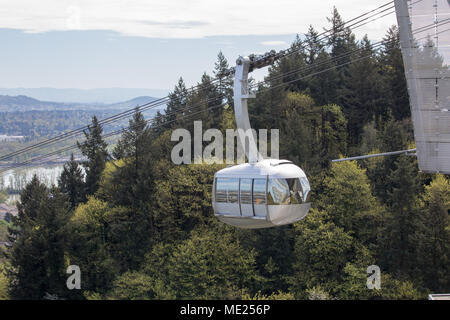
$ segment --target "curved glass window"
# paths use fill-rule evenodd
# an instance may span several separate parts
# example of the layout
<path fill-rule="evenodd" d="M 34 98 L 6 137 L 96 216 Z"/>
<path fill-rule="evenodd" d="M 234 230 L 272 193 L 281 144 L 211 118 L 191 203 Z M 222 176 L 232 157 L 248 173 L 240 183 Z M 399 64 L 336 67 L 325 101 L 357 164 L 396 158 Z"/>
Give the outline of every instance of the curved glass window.
<path fill-rule="evenodd" d="M 256 205 L 262 205 L 266 204 L 266 179 L 254 179 L 253 182 L 253 203 Z"/>
<path fill-rule="evenodd" d="M 225 179 L 216 179 L 215 196 L 215 201 L 217 202 L 226 203 L 227 201 L 227 192 L 226 185 L 223 180 Z"/>
<path fill-rule="evenodd" d="M 252 202 L 252 197 L 251 193 L 252 189 L 252 179 L 242 179 L 244 178 L 240 179 L 240 203 L 243 204 L 251 204 Z"/>
<path fill-rule="evenodd" d="M 310 189 L 309 183 L 306 178 L 302 177 L 303 178 L 275 179 L 269 179 L 268 188 L 268 204 L 273 205 L 277 205 L 300 204 L 306 202 L 307 195 Z"/>
<path fill-rule="evenodd" d="M 290 204 L 290 199 L 289 186 L 286 180 L 287 179 L 269 179 L 268 186 L 268 204 L 271 205 L 275 204 L 279 205 L 283 205 Z"/>
<path fill-rule="evenodd" d="M 239 179 L 229 178 L 217 178 L 216 183 L 215 201 L 219 202 L 238 203 Z"/>
<path fill-rule="evenodd" d="M 302 177 L 301 176 L 300 181 L 302 187 L 303 193 L 303 198 L 302 196 L 303 202 L 305 202 L 307 201 L 307 197 L 310 190 L 311 190 L 309 182 L 306 177 Z"/>
<path fill-rule="evenodd" d="M 238 201 L 239 183 L 239 179 L 229 178 L 231 179 L 226 179 L 227 181 L 227 202 L 230 203 L 237 203 Z"/>
<path fill-rule="evenodd" d="M 289 186 L 290 198 L 290 203 L 293 204 L 301 204 L 303 201 L 302 196 L 303 198 L 303 194 L 299 179 L 286 179 L 286 183 L 287 182 Z"/>

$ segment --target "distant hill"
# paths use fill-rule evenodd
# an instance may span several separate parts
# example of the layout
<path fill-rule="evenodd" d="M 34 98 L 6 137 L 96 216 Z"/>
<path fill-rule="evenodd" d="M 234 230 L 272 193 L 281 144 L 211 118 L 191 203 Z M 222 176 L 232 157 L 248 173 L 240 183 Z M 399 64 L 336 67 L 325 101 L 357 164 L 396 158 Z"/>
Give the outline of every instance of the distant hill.
<path fill-rule="evenodd" d="M 156 100 L 158 98 L 155 98 L 147 96 L 140 96 L 126 101 L 108 105 L 108 108 L 113 109 L 128 109 L 132 107 L 140 106 L 151 102 Z"/>
<path fill-rule="evenodd" d="M 135 97 L 147 96 L 156 97 L 164 97 L 168 95 L 168 90 L 141 88 L 102 88 L 88 89 L 66 88 L 47 88 L 0 88 L 0 95 L 19 96 L 28 96 L 43 101 L 47 101 L 71 103 L 92 104 L 111 104 L 132 99 Z"/>
<path fill-rule="evenodd" d="M 11 112 L 18 111 L 22 112 L 29 111 L 55 111 L 78 110 L 90 111 L 97 110 L 107 111 L 110 110 L 121 110 L 128 109 L 151 102 L 158 98 L 147 96 L 140 96 L 126 101 L 109 104 L 93 103 L 71 103 L 59 102 L 43 101 L 22 95 L 14 96 L 4 95 L 0 95 L 0 112 Z M 159 109 L 164 109 L 164 106 L 161 106 Z"/>
<path fill-rule="evenodd" d="M 21 95 L 17 96 L 8 96 L 0 95 L 0 112 L 20 111 L 43 110 L 54 110 L 58 109 L 65 110 L 69 109 L 74 105 L 69 105 L 62 103 L 49 102 L 45 101 L 41 101 L 36 99 Z"/>

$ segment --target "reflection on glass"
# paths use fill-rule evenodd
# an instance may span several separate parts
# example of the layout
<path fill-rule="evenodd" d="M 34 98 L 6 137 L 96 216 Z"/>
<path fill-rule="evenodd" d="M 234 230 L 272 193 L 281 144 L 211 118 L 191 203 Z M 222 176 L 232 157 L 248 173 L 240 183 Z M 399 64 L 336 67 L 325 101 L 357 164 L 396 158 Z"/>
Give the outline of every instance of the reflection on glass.
<path fill-rule="evenodd" d="M 262 205 L 266 204 L 266 199 L 265 195 L 266 191 L 266 179 L 254 179 L 253 184 L 253 201 L 255 205 Z"/>
<path fill-rule="evenodd" d="M 240 182 L 240 200 L 241 204 L 251 204 L 252 202 L 251 194 L 252 186 L 252 179 L 241 179 Z"/>
<path fill-rule="evenodd" d="M 255 205 L 266 205 L 266 179 L 234 178 L 217 178 L 215 189 L 215 201 L 222 203 L 238 203 L 238 196 L 240 190 L 240 204 L 252 204 L 252 200 Z M 269 179 L 267 189 L 267 204 L 272 205 L 302 204 L 306 202 L 310 187 L 309 183 L 306 177 L 301 177 L 300 179 L 296 178 L 284 179 Z"/>
<path fill-rule="evenodd" d="M 289 187 L 290 199 L 290 203 L 293 204 L 300 204 L 304 201 L 303 200 L 302 198 L 303 194 L 299 179 L 286 179 L 286 181 Z"/>
<path fill-rule="evenodd" d="M 302 187 L 303 193 L 303 197 L 302 195 L 303 202 L 305 202 L 307 201 L 307 197 L 310 190 L 311 189 L 310 186 L 309 182 L 306 177 L 302 177 L 301 176 L 300 181 Z"/>
<path fill-rule="evenodd" d="M 231 179 L 227 179 L 227 193 L 228 203 L 237 203 L 238 201 L 239 180 L 240 179 L 229 178 Z"/>
<path fill-rule="evenodd" d="M 282 179 L 269 179 L 268 190 L 268 203 L 274 205 L 301 204 L 306 202 L 307 196 L 310 190 L 309 182 L 305 177 L 299 178 L 301 179 L 296 178 Z"/>
<path fill-rule="evenodd" d="M 238 197 L 239 179 L 225 178 L 217 178 L 216 181 L 216 191 L 215 196 L 216 202 L 222 202 L 237 203 L 238 199 Z"/>
<path fill-rule="evenodd" d="M 271 204 L 290 204 L 290 199 L 289 186 L 286 180 L 287 179 L 269 179 L 268 192 L 268 203 Z"/>
<path fill-rule="evenodd" d="M 227 194 L 226 185 L 223 180 L 225 179 L 216 178 L 216 182 L 215 199 L 216 202 L 220 202 L 224 203 L 227 202 Z"/>

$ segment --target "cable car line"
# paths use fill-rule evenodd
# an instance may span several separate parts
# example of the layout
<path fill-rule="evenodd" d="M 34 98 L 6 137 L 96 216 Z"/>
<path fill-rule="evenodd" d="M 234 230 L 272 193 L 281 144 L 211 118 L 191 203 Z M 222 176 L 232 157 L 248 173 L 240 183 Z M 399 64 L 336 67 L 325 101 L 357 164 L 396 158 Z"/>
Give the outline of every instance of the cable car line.
<path fill-rule="evenodd" d="M 360 51 L 363 51 L 367 48 L 361 47 L 363 48 L 358 48 L 333 58 L 335 60 L 337 60 L 346 57 L 351 56 L 351 55 Z M 397 41 L 397 39 L 387 40 L 382 40 L 369 45 L 374 49 L 378 48 L 386 44 Z M 417 31 L 413 30 L 413 34 L 421 33 L 428 30 L 436 28 L 434 23 L 421 27 L 421 29 L 426 27 L 427 28 L 419 31 Z M 282 75 L 276 76 L 272 78 L 270 78 L 275 80 L 282 77 L 287 76 L 291 74 L 299 71 L 301 69 L 296 69 Z M 328 63 L 328 61 L 325 61 L 325 62 L 317 64 L 312 64 L 307 66 L 316 67 Z M 446 22 L 439 25 L 440 26 L 450 23 L 450 21 L 446 21 Z M 425 37 L 417 39 L 415 40 L 421 40 L 427 37 L 426 35 Z M 446 30 L 439 32 L 441 33 L 445 31 L 447 31 Z"/>
<path fill-rule="evenodd" d="M 2 156 L 0 156 L 0 161 L 9 159 L 20 154 L 25 153 L 31 150 L 69 138 L 76 136 L 82 133 L 87 129 L 89 125 L 76 129 L 70 131 L 30 146 L 21 149 Z M 135 112 L 135 108 L 127 110 L 115 115 L 106 118 L 99 121 L 99 124 L 109 124 L 131 116 Z M 139 111 L 146 111 L 165 104 L 170 100 L 169 96 L 168 96 L 137 107 Z M 199 84 L 189 89 L 193 92 L 195 88 L 199 87 L 204 85 Z M 222 79 L 217 79 L 213 81 L 220 81 Z M 215 83 L 211 83 L 207 85 L 212 85 Z"/>
<path fill-rule="evenodd" d="M 347 24 L 365 16 L 366 15 L 378 10 L 394 2 L 392 1 L 380 6 L 377 8 L 367 12 L 359 16 L 344 22 L 336 27 L 336 29 L 339 29 L 343 27 Z M 329 29 L 317 35 L 317 40 L 315 41 L 322 42 L 331 36 L 323 36 L 335 30 Z M 367 17 L 348 26 L 346 27 L 348 28 L 368 19 L 371 17 L 375 16 L 389 9 L 391 9 L 395 7 L 393 6 L 386 9 L 369 17 Z M 352 28 L 354 29 L 379 19 L 383 17 L 379 17 L 358 26 Z M 301 49 L 293 49 L 289 52 L 287 52 L 285 56 L 288 56 L 300 50 Z M 423 0 L 418 0 L 421 1 Z"/>
<path fill-rule="evenodd" d="M 36 161 L 44 159 L 50 156 L 56 155 L 67 151 L 77 149 L 77 145 L 72 145 L 72 146 L 63 148 L 59 150 L 33 158 L 17 164 L 8 167 L 4 169 L 0 170 L 0 174 L 10 170 L 20 168 L 28 165 Z M 316 75 L 324 73 L 329 71 L 349 64 L 356 60 L 351 61 L 343 64 L 336 65 L 326 69 L 294 79 L 288 82 L 282 83 L 278 85 L 264 88 L 260 90 L 260 93 L 274 89 L 279 87 L 285 85 Z M 225 102 L 208 108 L 201 111 L 194 114 L 188 114 L 177 119 L 167 122 L 155 127 L 149 127 L 152 128 L 157 128 L 190 116 L 213 109 L 224 106 Z M 212 98 L 203 103 L 203 105 L 199 105 L 199 104 L 179 110 L 173 112 L 167 115 L 172 115 L 177 113 L 184 112 L 200 107 L 204 106 L 204 103 L 209 103 L 217 98 Z M 103 138 L 107 138 L 121 133 L 127 128 L 122 128 L 122 129 L 103 135 Z M 157 121 L 156 117 L 146 120 L 147 124 L 151 121 Z M 257 86 L 269 81 L 265 80 L 259 82 L 254 86 Z M 370 57 L 370 55 L 358 58 L 360 60 Z"/>
<path fill-rule="evenodd" d="M 312 74 L 305 75 L 301 77 L 273 86 L 261 89 L 260 93 L 270 90 L 316 75 L 347 65 L 356 61 L 362 60 L 370 57 L 373 55 L 367 55 L 342 64 L 336 65 L 326 69 L 317 72 Z M 27 161 L 13 166 L 0 171 L 2 173 L 8 170 L 25 166 L 37 160 L 40 160 L 53 155 L 59 154 L 62 152 L 78 148 L 74 145 L 36 158 L 31 159 Z M 157 128 L 182 119 L 223 106 L 224 103 L 214 106 L 193 114 L 188 114 L 181 117 L 152 128 Z M 189 107 L 166 114 L 162 114 L 159 116 L 171 115 L 179 113 L 189 111 L 199 106 Z M 124 128 L 104 135 L 104 139 L 105 138 L 116 135 L 122 133 L 125 129 Z M 258 82 L 251 87 L 255 87 L 274 80 L 274 78 L 271 78 Z M 314 66 L 308 66 L 307 68 L 300 68 L 294 72 L 304 71 Z M 388 41 L 381 41 L 376 45 L 381 45 L 390 42 Z M 147 123 L 151 121 L 157 121 L 156 117 L 151 119 L 147 120 Z M 335 60 L 341 59 L 344 55 L 342 55 L 335 58 Z M 212 102 L 210 101 L 217 98 L 210 98 L 206 103 Z M 284 74 L 279 76 L 282 77 L 287 76 Z M 362 49 L 358 49 L 353 51 L 356 52 Z M 431 25 L 429 29 L 434 28 Z M 316 68 L 319 65 L 315 65 Z M 396 39 L 390 40 L 395 41 Z M 424 30 L 420 31 L 423 32 Z"/>
<path fill-rule="evenodd" d="M 21 149 L 9 154 L 0 157 L 0 160 L 4 160 L 35 149 L 60 141 L 73 137 L 82 133 L 89 126 L 85 126 L 68 132 L 31 146 Z M 134 108 L 98 121 L 103 125 L 114 122 L 129 116 L 135 112 Z M 167 97 L 159 99 L 148 104 L 137 107 L 139 111 L 150 109 L 163 104 L 170 100 L 168 95 Z M 338 28 L 376 11 L 392 3 L 392 1 L 350 20 L 342 23 Z M 212 79 L 208 86 L 214 84 L 214 83 L 223 79 L 234 72 L 234 68 L 230 68 L 228 71 L 214 79 Z M 364 21 L 389 9 L 389 8 L 365 18 L 352 24 L 355 25 Z M 206 85 L 200 84 L 187 90 L 195 91 L 193 90 L 197 88 L 203 89 Z M 324 34 L 334 31 L 332 30 L 326 30 L 319 35 L 326 35 Z M 295 50 L 292 51 L 287 53 L 283 56 L 291 55 Z M 316 68 L 321 64 L 313 66 Z M 325 70 L 319 73 L 321 73 L 329 70 Z M 296 79 L 290 82 L 298 81 Z M 363 23 L 357 27 L 364 25 Z M 273 78 L 268 80 L 275 80 Z M 374 19 L 368 22 L 376 20 Z M 322 38 L 328 38 L 328 36 Z M 260 83 L 254 85 L 259 85 Z"/>
<path fill-rule="evenodd" d="M 342 64 L 336 65 L 326 69 L 310 74 L 270 87 L 262 89 L 260 92 L 262 92 L 283 86 L 297 81 L 335 69 L 352 63 L 353 62 L 365 59 L 370 57 L 373 55 L 367 55 Z M 0 173 L 2 173 L 13 168 L 21 167 L 22 164 L 27 164 L 46 157 L 63 152 L 69 149 L 65 148 L 54 152 L 50 154 L 44 155 L 43 157 L 35 158 L 31 159 L 26 162 L 17 164 L 19 166 L 13 166 L 3 170 Z M 310 65 L 305 68 L 301 68 L 293 71 L 295 72 L 306 71 L 312 68 L 316 68 L 322 64 L 317 65 Z M 258 82 L 251 87 L 256 87 L 268 82 L 272 81 L 277 78 L 271 78 Z M 107 137 L 119 134 L 124 130 L 123 129 L 107 134 Z M 184 112 L 196 107 L 194 106 L 184 110 L 179 110 L 173 113 L 166 115 L 171 115 L 180 112 Z M 381 45 L 389 42 L 384 40 L 377 43 L 377 45 Z M 335 58 L 337 60 L 348 54 L 349 53 L 341 55 Z M 365 48 L 360 48 L 352 51 L 354 52 L 360 51 Z M 283 74 L 278 77 L 284 77 L 288 74 Z M 153 121 L 157 120 L 153 118 L 147 121 Z M 215 100 L 215 98 L 211 98 L 207 103 L 211 100 Z M 75 150 L 76 146 L 73 146 L 71 148 Z M 433 28 L 433 26 L 430 26 L 429 29 Z M 390 41 L 397 41 L 394 39 Z M 424 30 L 420 31 L 423 32 Z"/>
<path fill-rule="evenodd" d="M 57 136 L 27 147 L 21 149 L 5 155 L 0 156 L 0 161 L 9 159 L 13 157 L 37 148 L 56 142 L 61 141 L 80 134 L 89 127 L 84 125 L 84 127 L 78 128 Z M 115 122 L 129 116 L 136 111 L 133 108 L 101 120 L 99 123 L 103 125 Z M 150 109 L 162 105 L 167 101 L 169 101 L 169 96 L 168 96 L 138 107 L 141 111 Z M 349 23 L 359 19 L 384 7 L 388 6 L 393 1 L 389 2 L 350 20 L 344 22 L 336 28 L 340 28 Z M 219 75 L 215 79 L 211 79 L 210 86 L 217 82 L 228 76 L 233 72 L 233 68 L 231 68 L 224 73 Z M 384 10 L 354 23 L 353 25 L 357 24 L 387 10 L 386 8 Z M 331 32 L 334 30 L 326 30 L 318 35 L 320 36 Z M 193 90 L 204 85 L 200 84 L 187 90 L 195 91 Z M 291 55 L 294 51 L 288 52 L 283 56 Z M 371 21 L 377 20 L 375 19 Z M 365 25 L 363 24 L 359 26 Z"/>
<path fill-rule="evenodd" d="M 300 78 L 291 80 L 292 81 L 282 83 L 278 85 L 267 88 L 264 88 L 261 92 L 282 86 L 297 81 L 319 74 L 329 71 L 333 69 L 347 65 L 352 62 L 366 58 L 370 56 L 366 56 L 346 63 L 331 67 L 327 69 L 311 74 L 306 75 Z M 17 168 L 24 164 L 28 164 L 37 160 L 41 160 L 49 156 L 61 153 L 72 149 L 76 149 L 78 147 L 75 145 L 68 148 L 64 148 L 60 150 L 52 152 L 26 161 L 21 163 L 15 164 L 0 172 L 1 173 L 5 171 L 13 168 Z M 168 116 L 182 112 L 186 112 L 198 106 L 193 106 L 193 107 L 182 109 L 175 112 L 159 115 L 162 116 Z M 105 138 L 119 134 L 123 132 L 124 128 L 118 130 L 104 135 L 104 139 Z M 271 78 L 264 81 L 260 81 L 252 86 L 255 87 L 274 80 L 274 78 Z M 295 70 L 295 72 L 303 71 L 307 71 L 312 68 L 309 65 L 307 68 L 303 68 Z M 214 97 L 205 102 L 209 103 L 217 98 Z M 147 120 L 148 122 L 157 120 L 157 117 Z M 320 66 L 320 64 L 316 65 L 311 66 L 313 67 Z M 170 123 L 171 122 L 167 122 L 162 125 Z M 281 76 L 286 76 L 286 73 Z M 340 58 L 339 55 L 336 60 Z M 156 126 L 151 128 L 157 128 Z"/>
<path fill-rule="evenodd" d="M 22 167 L 24 165 L 31 163 L 35 161 L 44 159 L 50 156 L 54 155 L 70 150 L 79 148 L 77 145 L 72 145 L 52 152 L 47 154 L 41 155 L 23 162 L 14 164 L 2 170 L 0 170 L 0 174 L 6 171 Z M 167 115 L 172 115 L 185 112 L 190 111 L 197 108 L 203 107 L 210 102 L 212 102 L 218 98 L 214 97 L 193 106 L 188 106 L 182 109 L 172 112 L 168 113 Z M 192 113 L 186 114 L 179 118 L 169 121 L 163 123 L 157 126 L 151 126 L 150 129 L 155 129 L 185 118 L 196 114 L 201 113 L 200 112 Z M 121 128 L 121 129 L 102 135 L 102 138 L 108 138 L 122 133 L 128 128 Z M 226 105 L 226 103 L 222 103 L 211 107 L 209 107 L 201 112 L 210 110 Z M 150 123 L 152 121 L 157 121 L 159 117 L 166 116 L 167 114 L 156 116 L 153 118 L 146 120 L 146 123 Z"/>
<path fill-rule="evenodd" d="M 20 168 L 29 164 L 33 162 L 41 160 L 53 155 L 59 154 L 70 150 L 77 149 L 77 144 L 72 146 L 63 148 L 59 150 L 30 159 L 20 163 L 14 164 L 4 169 L 0 170 L 0 174 L 12 169 Z M 103 138 L 105 138 L 119 134 L 123 132 L 124 128 L 121 129 L 104 135 L 103 134 Z M 288 84 L 288 83 L 282 83 L 282 84 L 275 86 L 262 89 L 261 92 L 268 91 L 283 85 Z M 328 69 L 323 70 L 313 74 L 314 75 L 320 74 L 341 66 L 342 65 L 337 65 L 339 66 L 334 66 Z M 180 112 L 184 112 L 196 107 L 199 105 L 182 110 L 178 110 L 170 115 L 175 114 Z M 292 80 L 289 83 L 301 80 L 310 76 L 311 75 L 307 75 L 300 78 Z M 147 123 L 153 120 L 153 121 L 157 119 L 154 118 L 147 120 Z M 257 83 L 260 85 L 266 81 L 261 81 Z M 162 126 L 171 123 L 169 122 L 160 125 Z M 224 103 L 217 105 L 223 107 Z M 179 120 L 177 119 L 171 121 L 173 122 Z M 161 126 L 151 127 L 152 128 L 156 128 Z M 205 111 L 210 109 L 209 107 Z"/>
<path fill-rule="evenodd" d="M 275 81 L 283 78 L 290 75 L 303 71 L 307 71 L 311 69 L 315 69 L 318 67 L 329 64 L 331 61 L 322 61 L 324 62 L 315 63 L 296 69 L 290 71 L 279 75 L 268 78 L 267 81 Z M 330 60 L 335 62 L 343 58 L 351 56 L 356 53 L 366 50 L 363 46 L 362 48 L 358 48 L 350 51 L 335 57 Z M 371 44 L 370 45 L 372 49 L 378 49 L 384 45 L 397 41 L 397 39 L 393 39 L 389 40 L 382 40 L 378 42 Z M 434 28 L 434 24 L 430 24 L 432 25 L 427 26 L 428 28 L 419 32 L 420 33 L 427 30 Z M 423 37 L 416 40 L 421 40 L 427 37 Z M 254 84 L 256 85 L 250 86 L 253 88 L 259 84 Z M 450 22 L 445 22 L 450 24 Z"/>
<path fill-rule="evenodd" d="M 72 150 L 78 149 L 78 145 L 72 145 L 62 149 L 54 151 L 53 152 L 36 157 L 6 168 L 1 170 L 0 169 L 0 174 L 1 174 L 10 170 L 25 167 L 30 167 L 30 164 L 33 164 L 33 162 L 41 160 L 51 156 L 60 154 L 60 153 Z M 156 126 L 150 127 L 150 129 L 155 129 L 180 120 L 191 117 L 204 112 L 223 107 L 227 103 L 222 103 L 217 105 L 216 105 L 203 110 L 199 111 L 195 113 L 185 115 L 181 117 L 164 123 Z M 103 135 L 102 138 L 107 138 L 116 135 L 121 134 L 125 128 Z M 146 121 L 154 120 L 150 119 Z"/>
<path fill-rule="evenodd" d="M 8 159 L 31 150 L 59 141 L 81 134 L 89 126 L 85 126 L 68 132 L 52 138 L 16 151 L 6 155 L 0 157 L 0 161 Z M 133 108 L 99 121 L 99 123 L 104 124 L 108 124 L 129 116 L 135 111 Z M 146 110 L 164 104 L 170 97 L 165 97 L 144 105 L 137 107 L 142 110 Z M 221 81 L 225 77 L 231 74 L 233 68 L 230 68 L 229 72 L 221 75 L 215 79 L 211 80 L 211 86 L 214 82 Z M 366 13 L 347 22 L 342 23 L 340 26 L 344 25 L 349 22 L 353 21 L 367 14 Z M 192 90 L 203 85 L 198 85 L 189 90 Z M 322 33 L 324 34 L 331 31 L 330 30 Z M 374 12 L 376 9 L 375 9 L 367 13 Z M 379 7 L 380 8 L 386 5 L 384 5 Z"/>
<path fill-rule="evenodd" d="M 373 55 L 369 55 L 357 58 L 345 63 L 333 66 L 329 68 L 288 81 L 289 82 L 284 82 L 277 85 L 262 89 L 261 88 L 261 93 L 265 91 L 273 89 L 304 79 L 347 65 L 352 63 L 358 61 L 371 57 Z M 72 149 L 76 149 L 77 145 L 66 148 L 35 158 L 29 160 L 9 167 L 5 169 L 0 171 L 2 173 L 13 168 L 17 168 L 35 161 L 43 159 L 49 156 L 61 153 Z M 320 63 L 317 65 L 312 65 L 292 71 L 289 73 L 295 72 L 306 71 L 313 68 L 316 68 L 322 64 Z M 266 80 L 258 82 L 252 86 L 253 88 L 277 79 L 275 78 L 271 78 Z M 345 56 L 347 56 L 359 51 L 363 50 L 365 48 L 360 48 L 348 53 L 344 54 L 335 58 L 337 60 Z M 125 129 L 121 129 L 107 134 L 104 137 L 108 137 L 119 134 Z M 184 112 L 196 107 L 197 106 L 193 106 L 193 107 L 176 111 L 166 115 L 171 115 L 175 114 L 179 112 Z M 381 41 L 375 44 L 378 46 L 389 43 L 389 41 Z M 279 77 L 284 77 L 290 73 L 279 75 Z M 210 100 L 215 100 L 217 98 L 212 98 L 207 101 L 207 103 L 212 101 Z M 153 118 L 146 121 L 154 121 L 157 119 Z M 430 26 L 429 30 L 430 29 L 434 26 Z M 397 41 L 394 39 L 390 41 Z M 169 122 L 163 124 L 167 124 L 171 122 Z M 162 114 L 161 116 L 166 116 Z M 222 106 L 223 104 L 218 105 Z M 177 121 L 178 119 L 173 120 Z M 424 30 L 420 31 L 423 32 Z"/>

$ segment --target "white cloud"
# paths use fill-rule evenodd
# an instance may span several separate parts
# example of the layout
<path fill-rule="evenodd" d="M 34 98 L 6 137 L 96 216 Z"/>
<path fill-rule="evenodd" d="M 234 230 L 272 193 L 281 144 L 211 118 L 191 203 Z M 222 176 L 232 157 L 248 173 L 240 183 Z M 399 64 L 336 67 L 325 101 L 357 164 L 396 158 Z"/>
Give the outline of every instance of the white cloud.
<path fill-rule="evenodd" d="M 124 35 L 163 38 L 199 38 L 208 36 L 239 35 L 263 35 L 292 34 L 305 32 L 310 24 L 320 30 L 328 24 L 325 17 L 330 15 L 334 5 L 337 7 L 344 19 L 349 19 L 374 8 L 383 3 L 378 0 L 324 0 L 312 2 L 293 0 L 256 0 L 252 1 L 230 0 L 138 0 L 131 1 L 115 0 L 3 0 L 0 6 L 0 28 L 18 29 L 33 33 L 68 30 L 112 30 Z M 369 33 L 370 38 L 380 38 L 389 26 L 395 23 L 395 16 L 391 15 L 366 27 L 358 29 L 358 34 Z"/>

